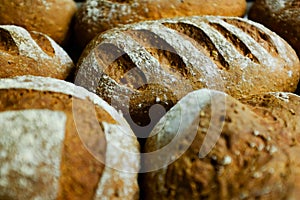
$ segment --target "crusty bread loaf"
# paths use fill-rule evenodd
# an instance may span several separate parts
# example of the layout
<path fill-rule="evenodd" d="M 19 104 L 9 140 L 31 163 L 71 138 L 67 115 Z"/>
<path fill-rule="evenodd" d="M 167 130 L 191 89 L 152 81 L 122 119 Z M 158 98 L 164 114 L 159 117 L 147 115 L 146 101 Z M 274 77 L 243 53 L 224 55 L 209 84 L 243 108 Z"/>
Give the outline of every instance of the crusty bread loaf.
<path fill-rule="evenodd" d="M 0 79 L 0 127 L 1 131 L 0 138 L 0 199 L 70 199 L 74 200 L 123 199 L 138 199 L 139 190 L 137 183 L 137 173 L 140 163 L 138 142 L 125 120 L 110 106 L 96 95 L 89 92 L 82 88 L 61 80 L 43 77 L 24 76 L 12 78 Z"/>
<path fill-rule="evenodd" d="M 186 0 L 182 1 L 176 0 L 101 0 L 87 0 L 79 9 L 75 16 L 75 28 L 76 40 L 81 46 L 85 46 L 90 40 L 100 32 L 125 24 L 133 23 L 148 20 L 153 20 L 165 18 L 184 16 L 205 15 L 238 16 L 244 16 L 246 9 L 246 0 L 229 0 L 225 1 L 221 0 L 213 0 L 209 1 L 203 0 Z"/>
<path fill-rule="evenodd" d="M 191 93 L 180 100 L 161 120 L 153 130 L 146 143 L 142 170 L 146 172 L 141 179 L 141 188 L 144 199 L 299 199 L 299 191 L 300 165 L 298 157 L 300 152 L 299 140 L 300 127 L 299 123 L 300 117 L 300 97 L 290 93 L 267 93 L 248 97 L 242 100 L 244 104 L 229 96 L 224 93 L 206 89 L 202 89 Z"/>
<path fill-rule="evenodd" d="M 16 25 L 21 26 L 28 30 L 41 32 L 48 35 L 60 44 L 64 43 L 67 38 L 72 18 L 75 13 L 77 8 L 75 2 L 72 0 L 28 0 L 24 1 L 16 0 L 0 0 L 0 24 L 5 25 Z"/>
<path fill-rule="evenodd" d="M 177 18 L 143 22 L 114 29 L 99 35 L 92 40 L 83 53 L 78 63 L 75 84 L 83 86 L 89 90 L 96 93 L 122 112 L 137 133 L 142 126 L 141 132 L 147 132 L 145 128 L 150 129 L 160 117 L 151 115 L 155 112 L 162 115 L 166 112 L 161 106 L 167 110 L 172 107 L 175 103 L 189 92 L 201 88 L 207 88 L 224 91 L 236 98 L 242 97 L 246 95 L 272 91 L 283 91 L 292 92 L 296 89 L 299 78 L 300 62 L 294 50 L 280 37 L 263 26 L 246 19 L 230 17 L 205 16 L 199 17 L 194 17 Z M 161 107 L 154 107 L 155 111 L 151 112 L 150 107 L 157 104 Z"/>
<path fill-rule="evenodd" d="M 278 0 L 256 0 L 250 10 L 248 15 L 249 19 L 253 20 L 265 25 L 265 26 L 274 31 L 279 35 L 285 39 L 296 51 L 300 58 L 300 36 L 299 38 L 300 32 L 300 0 L 284 0 L 286 1 Z"/>
<path fill-rule="evenodd" d="M 65 80 L 74 69 L 74 65 L 73 62 L 66 52 L 54 41 L 49 37 L 41 33 L 33 31 L 29 32 L 22 27 L 11 25 L 0 25 L 0 77 L 4 78 L 23 75 L 27 75 L 46 76 Z"/>

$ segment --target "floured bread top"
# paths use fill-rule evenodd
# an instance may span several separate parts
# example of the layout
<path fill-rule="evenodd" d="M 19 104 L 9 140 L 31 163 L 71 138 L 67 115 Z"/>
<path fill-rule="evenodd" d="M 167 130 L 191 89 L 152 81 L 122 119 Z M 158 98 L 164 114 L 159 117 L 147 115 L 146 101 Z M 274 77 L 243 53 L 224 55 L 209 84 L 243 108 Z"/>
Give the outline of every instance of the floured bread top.
<path fill-rule="evenodd" d="M 0 125 L 1 129 L 0 140 L 0 162 L 2 163 L 0 167 L 1 174 L 0 179 L 0 198 L 7 196 L 14 199 L 46 199 L 55 199 L 58 191 L 60 171 L 61 155 L 66 126 L 66 117 L 63 112 L 44 110 L 29 110 L 0 112 Z M 45 177 L 38 184 L 34 181 L 42 179 L 39 177 Z M 52 184 L 47 184 L 50 179 Z M 19 178 L 15 179 L 17 173 Z M 15 191 L 12 191 L 12 186 Z"/>
<path fill-rule="evenodd" d="M 23 28 L 18 26 L 10 25 L 0 25 L 0 54 L 1 70 L 5 72 L 0 73 L 1 77 L 10 77 L 18 75 L 39 75 L 48 76 L 61 79 L 65 79 L 69 74 L 73 67 L 73 63 L 71 59 L 68 55 L 56 42 L 46 35 L 38 32 L 29 32 Z M 4 73 L 10 69 L 9 73 Z"/>
<path fill-rule="evenodd" d="M 300 150 L 299 141 L 300 97 L 294 94 L 281 92 L 265 93 L 249 96 L 240 101 L 222 92 L 205 89 L 201 89 L 188 94 L 179 101 L 159 122 L 154 128 L 145 145 L 145 155 L 142 159 L 143 166 L 150 171 L 142 176 L 141 186 L 145 194 L 145 199 L 222 199 L 296 199 L 299 195 L 299 186 L 298 182 L 300 175 L 299 160 L 295 159 L 299 154 Z"/>
<path fill-rule="evenodd" d="M 73 0 L 33 0 L 25 1 L 11 0 L 9 1 L 2 1 L 0 8 L 0 24 L 7 25 L 17 25 L 23 27 L 29 31 L 37 31 L 45 34 L 51 37 L 55 41 L 59 44 L 67 44 L 69 37 L 69 31 L 71 28 L 71 24 L 72 18 L 75 13 L 77 9 L 76 4 Z"/>
<path fill-rule="evenodd" d="M 19 76 L 14 78 L 8 79 L 0 79 L 0 89 L 25 89 L 32 90 L 45 91 L 56 92 L 74 96 L 81 99 L 89 99 L 112 115 L 116 120 L 121 120 L 117 116 L 119 115 L 115 110 L 104 101 L 96 95 L 87 91 L 87 90 L 79 86 L 75 86 L 74 84 L 61 80 L 51 78 L 47 77 L 29 76 Z"/>
<path fill-rule="evenodd" d="M 27 198 L 54 199 L 63 197 L 78 198 L 84 196 L 91 199 L 101 199 L 105 196 L 109 199 L 116 197 L 123 199 L 134 199 L 138 194 L 137 174 L 140 164 L 139 146 L 135 136 L 125 120 L 117 111 L 96 95 L 80 87 L 65 81 L 52 78 L 33 76 L 21 76 L 13 78 L 0 79 L 0 91 L 3 96 L 1 100 L 0 125 L 4 132 L 0 137 L 0 160 L 3 164 L 0 169 L 3 174 L 0 178 L 0 198 Z M 75 188 L 82 187 L 79 193 Z M 19 176 L 12 176 L 15 171 Z M 12 192 L 14 187 L 17 192 Z M 26 190 L 26 186 L 31 188 Z"/>
<path fill-rule="evenodd" d="M 192 0 L 186 0 L 182 1 L 176 0 L 121 0 L 87 0 L 82 5 L 75 16 L 75 33 L 77 42 L 83 46 L 95 36 L 99 33 L 110 29 L 116 27 L 126 24 L 134 23 L 147 20 L 156 20 L 164 18 L 184 16 L 216 15 L 227 16 L 244 16 L 246 9 L 246 0 L 230 0 L 226 1 L 218 0 L 209 1 L 201 0 L 196 1 Z"/>
<path fill-rule="evenodd" d="M 94 38 L 84 51 L 78 63 L 75 84 L 80 85 L 96 93 L 114 107 L 122 111 L 134 124 L 146 126 L 149 122 L 149 108 L 155 104 L 161 105 L 168 111 L 175 103 L 189 92 L 197 89 L 206 88 L 223 91 L 234 97 L 239 98 L 247 95 L 273 91 L 293 92 L 296 88 L 300 77 L 300 63 L 295 51 L 280 37 L 262 25 L 246 19 L 231 17 L 205 16 L 195 16 L 143 22 L 124 26 L 107 31 Z"/>

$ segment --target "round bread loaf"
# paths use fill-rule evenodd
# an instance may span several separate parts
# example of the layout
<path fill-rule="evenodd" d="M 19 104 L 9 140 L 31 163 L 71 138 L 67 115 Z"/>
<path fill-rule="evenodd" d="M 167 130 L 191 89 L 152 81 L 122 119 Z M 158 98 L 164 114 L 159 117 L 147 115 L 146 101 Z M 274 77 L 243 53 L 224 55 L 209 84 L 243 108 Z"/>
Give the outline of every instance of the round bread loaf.
<path fill-rule="evenodd" d="M 249 19 L 256 21 L 264 25 L 274 31 L 279 35 L 285 39 L 296 51 L 299 57 L 300 55 L 300 1 L 298 0 L 256 0 L 250 10 L 248 15 Z"/>
<path fill-rule="evenodd" d="M 165 0 L 93 0 L 87 0 L 78 10 L 75 16 L 75 28 L 76 42 L 83 47 L 94 37 L 99 33 L 117 26 L 148 20 L 153 20 L 165 18 L 184 16 L 205 15 L 239 16 L 244 16 L 246 9 L 246 0 L 226 0 L 228 1 L 218 0 L 209 1 L 203 0 L 183 0 L 185 1 L 173 0 L 169 1 Z"/>
<path fill-rule="evenodd" d="M 16 25 L 21 26 L 28 30 L 41 32 L 48 35 L 56 41 L 57 43 L 62 44 L 66 40 L 70 26 L 72 18 L 76 11 L 76 3 L 72 0 L 29 0 L 25 1 L 15 0 L 0 0 L 0 24 L 7 25 Z"/>
<path fill-rule="evenodd" d="M 124 118 L 105 102 L 97 96 L 85 90 L 70 83 L 56 79 L 30 76 L 23 76 L 10 79 L 0 79 L 0 126 L 1 130 L 0 139 L 0 199 L 84 199 L 88 200 L 105 199 L 138 199 L 139 191 L 137 183 L 137 174 L 140 163 L 138 142 Z"/>
<path fill-rule="evenodd" d="M 74 65 L 73 62 L 66 52 L 54 41 L 49 37 L 41 33 L 33 31 L 29 32 L 22 27 L 11 25 L 0 25 L 0 78 L 6 78 L 15 76 L 26 75 L 46 76 L 61 79 L 66 79 L 74 69 Z"/>
<path fill-rule="evenodd" d="M 300 116 L 300 97 L 290 93 L 267 93 L 248 97 L 240 102 L 224 93 L 206 89 L 202 89 L 191 93 L 180 100 L 159 122 L 147 140 L 142 160 L 142 170 L 147 173 L 142 174 L 141 181 L 141 189 L 144 199 L 296 199 L 300 196 L 299 189 L 300 168 L 298 156 L 300 152 L 299 139 L 300 128 L 299 124 Z"/>
<path fill-rule="evenodd" d="M 190 17 L 167 19 L 137 23 L 110 30 L 94 38 L 82 54 L 77 66 L 75 84 L 80 85 L 97 94 L 114 107 L 122 111 L 124 115 L 136 133 L 141 137 L 147 137 L 147 132 L 156 124 L 157 120 L 179 100 L 189 92 L 201 88 L 207 88 L 224 91 L 234 97 L 239 98 L 247 95 L 273 91 L 295 92 L 300 74 L 300 63 L 295 51 L 281 38 L 273 32 L 259 24 L 242 18 L 209 16 L 195 17 Z"/>

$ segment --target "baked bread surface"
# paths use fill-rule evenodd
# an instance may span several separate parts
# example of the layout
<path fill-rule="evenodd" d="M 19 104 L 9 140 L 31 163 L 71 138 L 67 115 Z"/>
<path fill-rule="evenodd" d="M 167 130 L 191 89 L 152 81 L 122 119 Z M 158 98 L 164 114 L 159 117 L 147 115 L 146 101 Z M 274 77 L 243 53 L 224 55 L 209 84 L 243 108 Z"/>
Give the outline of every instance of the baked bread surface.
<path fill-rule="evenodd" d="M 60 79 L 67 79 L 74 70 L 74 65 L 72 60 L 62 47 L 61 47 L 52 39 L 48 36 L 42 33 L 33 31 L 28 31 L 20 26 L 10 25 L 0 25 L 0 77 L 3 78 L 26 75 L 45 76 Z"/>
<path fill-rule="evenodd" d="M 145 155 L 142 160 L 143 170 L 148 172 L 142 175 L 141 188 L 143 196 L 147 199 L 256 199 L 297 199 L 299 195 L 299 150 L 299 128 L 300 97 L 294 94 L 276 92 L 250 96 L 239 101 L 224 93 L 210 90 L 203 89 L 192 92 L 179 101 L 159 122 L 154 128 L 145 145 Z"/>
<path fill-rule="evenodd" d="M 287 41 L 295 50 L 300 57 L 300 37 L 299 39 L 300 31 L 300 2 L 297 0 L 287 0 L 283 1 L 279 0 L 258 0 L 260 1 L 255 1 L 249 12 L 248 16 L 251 20 L 259 22 L 267 27 L 271 30 L 275 32 Z"/>
<path fill-rule="evenodd" d="M 261 25 L 249 20 L 232 17 L 204 16 L 200 17 L 191 17 L 167 19 L 137 23 L 108 31 L 95 37 L 84 51 L 77 65 L 75 84 L 80 85 L 97 94 L 114 107 L 121 111 L 133 127 L 153 125 L 160 117 L 155 116 L 151 119 L 150 107 L 154 105 L 163 106 L 154 112 L 163 114 L 172 107 L 175 103 L 189 92 L 202 88 L 208 88 L 223 91 L 236 98 L 240 98 L 247 95 L 275 91 L 295 92 L 299 78 L 299 60 L 294 50 L 281 38 L 273 32 Z"/>
<path fill-rule="evenodd" d="M 139 189 L 137 182 L 137 172 L 140 164 L 138 142 L 125 120 L 119 113 L 96 95 L 89 92 L 82 88 L 67 82 L 51 78 L 32 76 L 24 76 L 11 79 L 0 79 L 0 125 L 1 129 L 0 140 L 1 163 L 0 190 L 0 199 L 80 199 L 93 200 L 106 198 L 111 199 L 138 199 Z"/>
<path fill-rule="evenodd" d="M 246 11 L 246 0 L 227 0 L 229 1 L 215 0 L 211 1 L 201 0 L 196 1 L 192 0 L 186 0 L 182 1 L 176 0 L 123 0 L 119 1 L 103 0 L 87 0 L 81 6 L 75 16 L 75 31 L 77 44 L 84 46 L 99 33 L 121 25 L 134 23 L 147 20 L 155 20 L 163 18 L 178 17 L 183 16 L 206 15 L 237 16 L 243 16 Z"/>
<path fill-rule="evenodd" d="M 71 24 L 71 20 L 77 9 L 76 4 L 73 0 L 25 0 L 27 1 L 19 0 L 0 0 L 0 24 L 7 25 L 15 25 L 23 27 L 30 31 L 36 31 L 41 32 L 49 36 L 54 39 L 57 43 L 61 44 L 65 43 L 68 37 Z"/>

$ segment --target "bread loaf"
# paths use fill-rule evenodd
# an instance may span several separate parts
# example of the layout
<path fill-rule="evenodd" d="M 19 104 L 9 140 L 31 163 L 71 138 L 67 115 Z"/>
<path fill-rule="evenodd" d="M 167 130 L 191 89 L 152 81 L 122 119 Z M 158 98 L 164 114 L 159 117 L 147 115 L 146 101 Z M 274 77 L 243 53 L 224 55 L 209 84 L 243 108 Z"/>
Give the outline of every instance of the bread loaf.
<path fill-rule="evenodd" d="M 25 75 L 47 76 L 59 79 L 66 79 L 74 69 L 74 65 L 71 59 L 65 51 L 54 41 L 49 37 L 41 33 L 33 31 L 29 32 L 22 27 L 11 25 L 0 25 L 0 77 L 4 78 L 16 76 Z"/>
<path fill-rule="evenodd" d="M 295 52 L 283 39 L 260 24 L 241 18 L 208 16 L 198 17 L 191 17 L 167 19 L 137 23 L 108 31 L 95 37 L 84 51 L 77 65 L 75 84 L 80 85 L 97 94 L 123 113 L 133 128 L 135 132 L 140 132 L 139 136 L 147 137 L 147 133 L 161 116 L 179 100 L 189 92 L 201 88 L 207 88 L 224 91 L 236 98 L 240 98 L 246 95 L 272 91 L 281 91 L 292 92 L 296 89 L 299 78 L 300 63 Z"/>
<path fill-rule="evenodd" d="M 120 25 L 138 22 L 148 20 L 153 20 L 165 18 L 184 16 L 205 15 L 239 16 L 244 16 L 246 9 L 246 0 L 226 0 L 228 1 L 218 0 L 209 1 L 203 0 L 186 0 L 182 1 L 176 0 L 147 0 L 149 1 L 141 0 L 87 0 L 79 9 L 75 16 L 75 29 L 76 41 L 83 47 L 94 37 L 99 33 Z"/>
<path fill-rule="evenodd" d="M 1 130 L 0 139 L 0 199 L 53 199 L 92 200 L 101 199 L 138 199 L 139 190 L 137 183 L 137 173 L 140 164 L 139 157 L 139 148 L 136 138 L 126 122 L 113 108 L 94 94 L 67 82 L 51 78 L 28 76 L 23 76 L 10 79 L 0 79 L 0 126 Z"/>
<path fill-rule="evenodd" d="M 275 92 L 252 96 L 239 101 L 224 93 L 205 89 L 192 92 L 180 100 L 159 122 L 147 140 L 145 148 L 145 153 L 142 161 L 143 171 L 148 173 L 142 174 L 141 183 L 141 188 L 144 199 L 297 199 L 299 195 L 299 179 L 300 168 L 298 156 L 300 152 L 299 143 L 300 97 L 290 93 Z"/>
<path fill-rule="evenodd" d="M 5 25 L 15 25 L 23 27 L 28 30 L 41 32 L 48 35 L 52 38 L 58 43 L 61 44 L 66 41 L 71 23 L 72 18 L 76 11 L 76 3 L 72 0 L 28 0 L 24 1 L 16 0 L 0 0 L 0 24 Z"/>
<path fill-rule="evenodd" d="M 278 0 L 259 0 L 254 3 L 249 12 L 249 19 L 253 20 L 265 25 L 265 26 L 274 31 L 288 42 L 295 50 L 299 57 L 300 55 L 300 41 L 299 37 L 300 33 L 300 0 L 284 0 L 286 1 Z"/>

